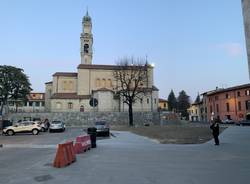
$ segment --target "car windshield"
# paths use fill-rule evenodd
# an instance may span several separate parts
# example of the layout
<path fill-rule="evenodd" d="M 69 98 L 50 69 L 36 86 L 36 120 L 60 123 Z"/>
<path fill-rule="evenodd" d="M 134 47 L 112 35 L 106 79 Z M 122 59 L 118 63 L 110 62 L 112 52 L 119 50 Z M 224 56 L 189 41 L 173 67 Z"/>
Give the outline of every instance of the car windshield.
<path fill-rule="evenodd" d="M 52 121 L 52 124 L 61 124 L 63 122 L 59 121 Z"/>
<path fill-rule="evenodd" d="M 97 122 L 94 124 L 99 125 L 105 125 L 107 123 L 105 122 Z"/>

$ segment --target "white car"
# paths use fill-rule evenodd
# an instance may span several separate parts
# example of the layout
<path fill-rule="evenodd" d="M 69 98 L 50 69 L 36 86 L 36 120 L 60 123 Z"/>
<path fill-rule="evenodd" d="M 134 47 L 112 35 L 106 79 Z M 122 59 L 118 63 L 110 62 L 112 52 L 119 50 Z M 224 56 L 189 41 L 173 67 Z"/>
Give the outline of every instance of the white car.
<path fill-rule="evenodd" d="M 3 134 L 5 134 L 11 136 L 17 133 L 32 133 L 34 135 L 38 135 L 41 130 L 41 126 L 36 123 L 29 121 L 23 121 L 25 122 L 20 122 L 12 126 L 5 127 L 3 130 Z"/>

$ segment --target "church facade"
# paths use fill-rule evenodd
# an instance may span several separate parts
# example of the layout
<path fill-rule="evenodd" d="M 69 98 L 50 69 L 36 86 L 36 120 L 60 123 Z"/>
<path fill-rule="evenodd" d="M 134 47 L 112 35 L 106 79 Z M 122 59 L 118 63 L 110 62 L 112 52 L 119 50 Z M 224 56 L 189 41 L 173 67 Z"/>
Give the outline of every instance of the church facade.
<path fill-rule="evenodd" d="M 81 57 L 81 64 L 78 65 L 77 72 L 57 72 L 53 74 L 53 81 L 45 83 L 45 110 L 51 112 L 89 112 L 93 111 L 98 112 L 124 112 L 128 111 L 128 105 L 123 102 L 123 98 L 117 90 L 116 83 L 113 75 L 114 71 L 118 69 L 118 65 L 102 65 L 92 64 L 93 52 L 92 48 L 93 44 L 92 25 L 92 21 L 87 12 L 82 21 L 82 32 L 80 37 L 81 45 L 81 49 L 80 53 Z M 147 88 L 146 93 L 141 94 L 140 100 L 134 102 L 133 107 L 133 111 L 157 111 L 158 107 L 158 89 L 154 86 L 153 75 L 153 66 L 148 65 L 148 84 L 141 87 Z"/>

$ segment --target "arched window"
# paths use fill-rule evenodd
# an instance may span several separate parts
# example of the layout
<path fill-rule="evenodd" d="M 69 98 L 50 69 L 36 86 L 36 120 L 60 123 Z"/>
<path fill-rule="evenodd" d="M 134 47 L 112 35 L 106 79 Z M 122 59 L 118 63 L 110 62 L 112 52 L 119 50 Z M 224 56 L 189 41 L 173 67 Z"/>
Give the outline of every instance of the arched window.
<path fill-rule="evenodd" d="M 61 109 L 62 107 L 62 103 L 60 102 L 56 102 L 56 109 Z"/>
<path fill-rule="evenodd" d="M 67 81 L 63 81 L 63 85 L 62 86 L 63 90 L 66 90 L 67 88 Z"/>
<path fill-rule="evenodd" d="M 108 79 L 107 83 L 107 87 L 111 88 L 112 87 L 112 83 L 111 79 Z"/>
<path fill-rule="evenodd" d="M 70 102 L 68 104 L 68 109 L 73 109 L 73 104 L 74 103 Z"/>
<path fill-rule="evenodd" d="M 84 105 L 81 105 L 80 108 L 80 112 L 84 112 Z"/>
<path fill-rule="evenodd" d="M 69 81 L 69 85 L 67 86 L 69 86 L 69 90 L 73 90 L 73 81 Z"/>
<path fill-rule="evenodd" d="M 89 51 L 89 45 L 88 44 L 84 44 L 84 53 L 88 53 Z"/>
<path fill-rule="evenodd" d="M 100 78 L 96 79 L 96 87 L 100 87 L 100 79 L 98 79 Z"/>
<path fill-rule="evenodd" d="M 106 79 L 102 79 L 102 87 L 106 87 Z"/>

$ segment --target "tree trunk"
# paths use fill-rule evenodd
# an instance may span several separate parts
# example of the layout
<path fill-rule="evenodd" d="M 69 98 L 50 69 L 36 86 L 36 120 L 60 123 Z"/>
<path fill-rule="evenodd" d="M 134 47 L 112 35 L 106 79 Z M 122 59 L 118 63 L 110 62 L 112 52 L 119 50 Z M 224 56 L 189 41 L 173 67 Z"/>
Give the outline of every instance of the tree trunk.
<path fill-rule="evenodd" d="M 4 106 L 2 102 L 1 106 L 0 115 L 3 115 L 3 108 Z"/>
<path fill-rule="evenodd" d="M 133 111 L 132 104 L 133 106 L 132 102 L 132 100 L 129 104 L 129 126 L 133 126 Z"/>
<path fill-rule="evenodd" d="M 16 107 L 15 111 L 17 114 L 18 110 L 18 104 L 16 102 Z"/>
<path fill-rule="evenodd" d="M 6 98 L 2 99 L 1 107 L 1 111 L 0 112 L 3 117 L 3 113 L 4 105 L 6 105 L 6 101 L 8 101 L 4 99 Z"/>

